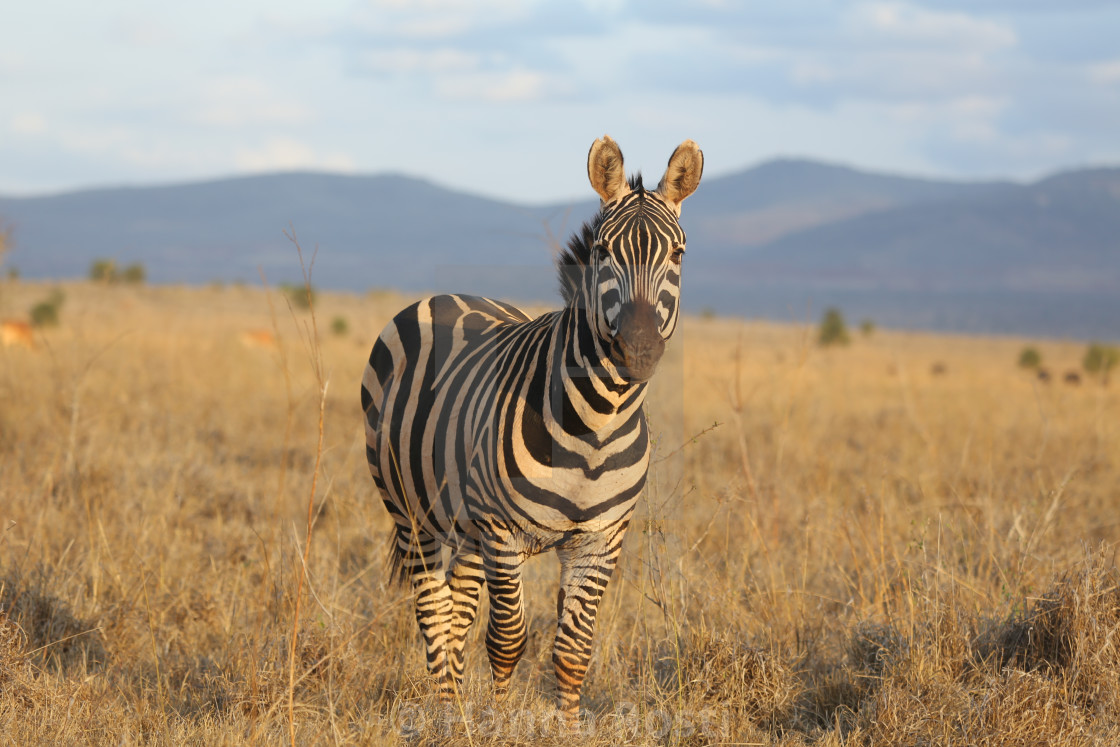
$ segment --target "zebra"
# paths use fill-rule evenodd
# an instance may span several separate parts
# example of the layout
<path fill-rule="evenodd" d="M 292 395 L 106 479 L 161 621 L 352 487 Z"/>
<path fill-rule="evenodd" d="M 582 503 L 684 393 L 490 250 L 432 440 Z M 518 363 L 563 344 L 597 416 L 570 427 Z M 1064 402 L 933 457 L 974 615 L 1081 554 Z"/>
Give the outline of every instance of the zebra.
<path fill-rule="evenodd" d="M 606 135 L 593 143 L 588 156 L 588 176 L 601 201 L 599 213 L 574 234 L 557 260 L 565 308 L 533 318 L 508 303 L 467 295 L 437 295 L 405 307 L 384 329 L 372 348 L 361 384 L 368 466 L 395 526 L 389 561 L 396 580 L 410 582 L 429 669 L 445 702 L 455 699 L 462 683 L 464 641 L 486 588 L 490 609 L 486 642 L 496 700 L 504 696 L 528 640 L 520 570 L 528 556 L 555 549 L 561 566 L 553 656 L 560 711 L 569 724 L 578 720 L 581 688 L 589 665 L 596 612 L 619 555 L 624 534 L 647 475 L 651 448 L 643 406 L 648 383 L 679 320 L 679 291 L 686 236 L 678 223 L 681 203 L 698 188 L 703 166 L 703 152 L 689 139 L 676 148 L 655 191 L 644 189 L 640 173 L 627 180 L 619 145 Z M 442 546 L 450 546 L 450 563 L 444 563 Z"/>

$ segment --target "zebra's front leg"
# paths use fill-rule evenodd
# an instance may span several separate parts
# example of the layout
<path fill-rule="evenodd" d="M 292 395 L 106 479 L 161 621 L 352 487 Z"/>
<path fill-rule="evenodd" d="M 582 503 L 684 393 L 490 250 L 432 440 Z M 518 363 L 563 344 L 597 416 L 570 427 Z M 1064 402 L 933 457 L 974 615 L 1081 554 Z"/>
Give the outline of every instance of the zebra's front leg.
<path fill-rule="evenodd" d="M 484 564 L 481 555 L 476 551 L 461 551 L 453 558 L 447 577 L 451 595 L 452 609 L 447 649 L 449 670 L 455 687 L 459 688 L 462 682 L 464 669 L 464 657 L 463 653 L 466 635 L 477 614 L 481 599 L 482 586 L 485 582 Z"/>
<path fill-rule="evenodd" d="M 557 628 L 553 652 L 553 657 L 558 689 L 558 708 L 571 725 L 578 720 L 582 686 L 589 666 L 597 611 L 618 559 L 622 540 L 623 529 L 609 541 L 585 543 L 557 549 L 561 565 L 561 577 L 557 603 Z"/>
<path fill-rule="evenodd" d="M 485 573 L 490 607 L 486 643 L 493 679 L 496 700 L 502 700 L 507 693 L 514 668 L 523 654 L 527 644 L 527 629 L 523 607 L 521 572 L 522 557 L 520 553 L 501 546 L 488 545 L 485 549 Z"/>

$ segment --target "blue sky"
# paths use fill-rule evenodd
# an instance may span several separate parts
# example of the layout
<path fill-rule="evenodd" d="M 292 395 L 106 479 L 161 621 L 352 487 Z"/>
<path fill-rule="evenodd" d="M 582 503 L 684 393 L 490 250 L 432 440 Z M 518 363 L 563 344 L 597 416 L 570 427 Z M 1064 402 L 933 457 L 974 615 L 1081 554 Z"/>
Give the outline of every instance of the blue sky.
<path fill-rule="evenodd" d="M 464 190 L 526 202 L 591 196 L 583 166 L 591 140 L 607 132 L 620 142 L 629 166 L 658 174 L 675 144 L 690 136 L 705 150 L 708 174 L 726 174 L 776 156 L 805 156 L 874 169 L 933 176 L 1032 178 L 1063 167 L 1120 163 L 1120 3 L 1087 0 L 733 1 L 679 2 L 456 0 L 317 0 L 203 0 L 177 4 L 135 0 L 40 0 L 6 6 L 0 58 L 0 194 L 40 194 L 93 185 L 145 184 L 286 169 L 321 169 L 355 173 L 404 172 Z"/>

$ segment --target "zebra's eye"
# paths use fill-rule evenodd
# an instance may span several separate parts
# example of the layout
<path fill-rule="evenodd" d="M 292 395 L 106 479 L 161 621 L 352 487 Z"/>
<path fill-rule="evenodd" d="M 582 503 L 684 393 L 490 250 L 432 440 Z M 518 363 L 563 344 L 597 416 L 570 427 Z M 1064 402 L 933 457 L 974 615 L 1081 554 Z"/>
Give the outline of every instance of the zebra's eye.
<path fill-rule="evenodd" d="M 685 251 L 683 247 L 679 247 L 674 248 L 670 256 L 671 261 L 675 264 L 679 266 L 682 262 Z"/>
<path fill-rule="evenodd" d="M 597 261 L 602 261 L 609 258 L 609 252 L 604 244 L 594 244 L 594 256 Z"/>

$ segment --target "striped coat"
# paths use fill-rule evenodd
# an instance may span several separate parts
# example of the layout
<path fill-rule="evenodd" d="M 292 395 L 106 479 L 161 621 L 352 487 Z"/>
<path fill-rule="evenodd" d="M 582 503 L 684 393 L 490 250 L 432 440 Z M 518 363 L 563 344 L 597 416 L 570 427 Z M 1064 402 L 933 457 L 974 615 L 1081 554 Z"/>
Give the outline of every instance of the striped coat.
<path fill-rule="evenodd" d="M 361 387 L 370 471 L 396 526 L 391 562 L 416 593 L 416 612 L 430 667 L 446 699 L 458 690 L 463 670 L 463 642 L 485 591 L 491 607 L 486 639 L 496 693 L 503 695 L 527 641 L 519 568 L 527 557 L 555 548 L 562 566 L 554 655 L 561 710 L 571 719 L 578 714 L 580 690 L 587 669 L 597 608 L 615 565 L 628 522 L 647 476 L 650 446 L 643 406 L 648 381 L 677 322 L 681 264 L 686 239 L 678 223 L 681 202 L 696 189 L 702 170 L 702 153 L 691 140 L 678 147 L 657 190 L 645 190 L 639 177 L 626 182 L 621 151 L 608 136 L 594 143 L 587 159 L 590 181 L 602 199 L 600 213 L 572 239 L 559 261 L 565 308 L 533 319 L 511 305 L 475 296 L 445 295 L 425 299 L 399 312 L 374 344 Z M 451 561 L 445 568 L 440 548 L 452 547 Z"/>

